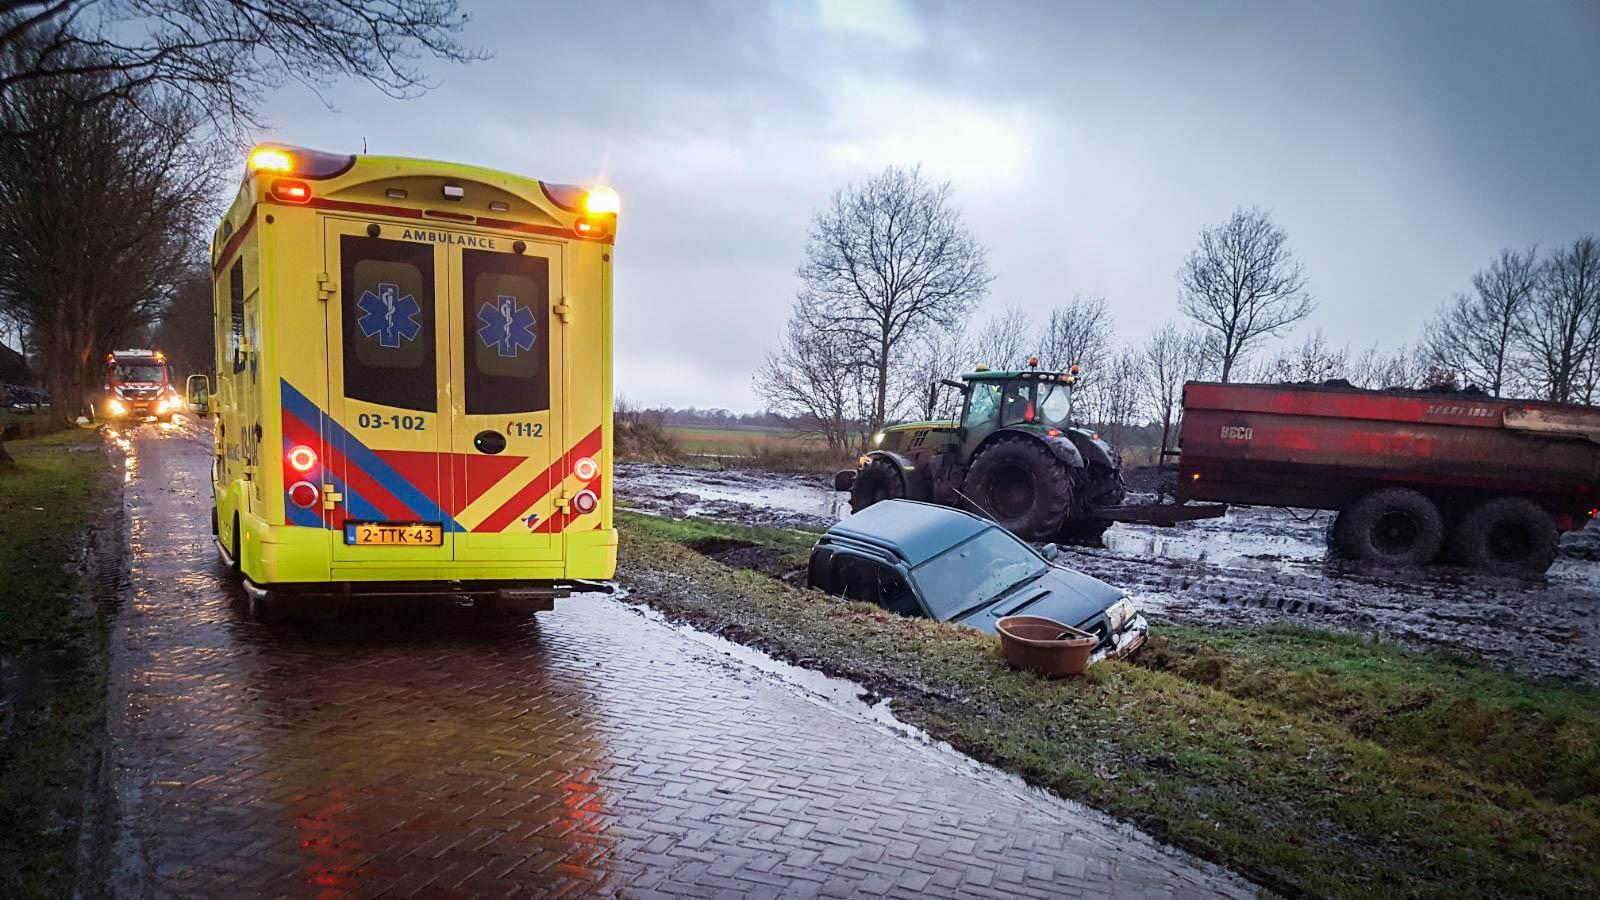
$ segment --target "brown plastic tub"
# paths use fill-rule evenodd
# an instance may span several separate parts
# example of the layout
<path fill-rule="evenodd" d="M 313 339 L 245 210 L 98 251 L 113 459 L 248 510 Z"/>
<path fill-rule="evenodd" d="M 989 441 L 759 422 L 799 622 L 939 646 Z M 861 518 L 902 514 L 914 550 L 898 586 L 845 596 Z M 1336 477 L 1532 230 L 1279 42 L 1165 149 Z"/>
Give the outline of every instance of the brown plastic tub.
<path fill-rule="evenodd" d="M 1099 639 L 1094 635 L 1045 617 L 1021 615 L 1001 618 L 997 623 L 1003 654 L 1009 667 L 1035 672 L 1046 677 L 1055 678 L 1082 674 L 1087 667 L 1091 653 Z"/>

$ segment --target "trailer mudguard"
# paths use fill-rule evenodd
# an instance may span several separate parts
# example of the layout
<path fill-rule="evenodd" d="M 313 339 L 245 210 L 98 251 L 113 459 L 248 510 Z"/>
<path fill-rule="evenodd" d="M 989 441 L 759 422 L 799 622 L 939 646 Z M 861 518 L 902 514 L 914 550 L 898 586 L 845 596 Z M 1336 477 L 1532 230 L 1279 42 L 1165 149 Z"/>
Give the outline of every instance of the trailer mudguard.
<path fill-rule="evenodd" d="M 900 473 L 905 490 L 905 499 L 923 501 L 930 500 L 932 495 L 930 480 L 926 471 L 918 468 L 912 460 L 898 453 L 892 451 L 877 449 L 866 454 L 869 459 L 882 459 L 894 465 Z"/>

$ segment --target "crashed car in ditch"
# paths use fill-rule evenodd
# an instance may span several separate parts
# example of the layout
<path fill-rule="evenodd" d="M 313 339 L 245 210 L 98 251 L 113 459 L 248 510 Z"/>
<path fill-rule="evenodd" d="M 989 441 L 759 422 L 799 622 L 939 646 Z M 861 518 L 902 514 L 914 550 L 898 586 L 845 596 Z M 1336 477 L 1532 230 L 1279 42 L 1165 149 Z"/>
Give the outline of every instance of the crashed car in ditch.
<path fill-rule="evenodd" d="M 809 586 L 828 593 L 874 604 L 898 614 L 964 624 L 994 635 L 999 618 L 1015 615 L 1043 616 L 1099 636 L 1092 659 L 1126 657 L 1145 642 L 1148 624 L 1122 590 L 1054 562 L 1059 551 L 1051 543 L 1038 550 L 993 522 L 953 508 L 906 500 L 885 500 L 832 525 L 813 549 L 807 572 Z"/>

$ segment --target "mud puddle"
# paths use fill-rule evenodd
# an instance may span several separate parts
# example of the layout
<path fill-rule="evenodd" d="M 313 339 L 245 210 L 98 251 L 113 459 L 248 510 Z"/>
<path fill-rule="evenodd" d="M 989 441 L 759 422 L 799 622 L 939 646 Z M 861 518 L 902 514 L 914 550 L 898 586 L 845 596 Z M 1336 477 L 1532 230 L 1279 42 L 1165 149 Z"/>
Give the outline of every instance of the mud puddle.
<path fill-rule="evenodd" d="M 1564 554 L 1542 579 L 1496 579 L 1445 566 L 1414 572 L 1374 569 L 1331 556 L 1325 544 L 1331 513 L 1240 507 L 1219 519 L 1188 523 L 1169 529 L 1119 523 L 1106 534 L 1103 547 L 1064 546 L 1063 563 L 1128 590 L 1146 611 L 1198 623 L 1245 627 L 1289 623 L 1347 631 L 1422 647 L 1456 650 L 1529 675 L 1575 678 L 1600 684 L 1600 564 L 1579 556 L 1600 553 L 1600 529 L 1567 537 Z M 833 493 L 828 475 L 788 475 L 748 471 L 707 471 L 660 465 L 618 465 L 618 494 L 639 508 L 662 515 L 703 517 L 749 525 L 822 529 L 848 513 L 848 495 Z"/>

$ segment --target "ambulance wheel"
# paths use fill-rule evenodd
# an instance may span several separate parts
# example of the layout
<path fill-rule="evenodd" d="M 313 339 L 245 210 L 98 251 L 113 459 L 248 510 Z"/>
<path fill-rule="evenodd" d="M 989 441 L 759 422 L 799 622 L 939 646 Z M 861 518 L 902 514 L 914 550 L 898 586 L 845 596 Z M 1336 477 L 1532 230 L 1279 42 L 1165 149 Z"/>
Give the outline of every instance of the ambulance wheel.
<path fill-rule="evenodd" d="M 1473 508 L 1460 521 L 1452 537 L 1452 546 L 1457 557 L 1466 564 L 1495 574 L 1510 575 L 1536 575 L 1545 572 L 1553 562 L 1559 547 L 1559 533 L 1550 514 L 1530 501 L 1517 497 L 1497 497 Z"/>
<path fill-rule="evenodd" d="M 1420 492 L 1407 488 L 1385 488 L 1366 495 L 1342 513 L 1335 532 L 1340 532 L 1344 550 L 1353 558 L 1401 566 L 1419 566 L 1427 564 L 1437 556 L 1444 543 L 1445 527 L 1442 515 L 1434 503 Z"/>

